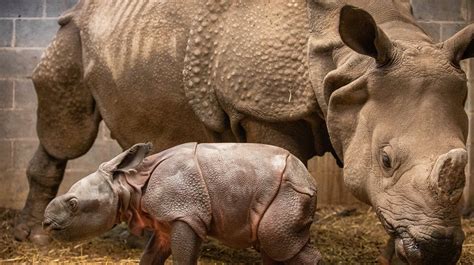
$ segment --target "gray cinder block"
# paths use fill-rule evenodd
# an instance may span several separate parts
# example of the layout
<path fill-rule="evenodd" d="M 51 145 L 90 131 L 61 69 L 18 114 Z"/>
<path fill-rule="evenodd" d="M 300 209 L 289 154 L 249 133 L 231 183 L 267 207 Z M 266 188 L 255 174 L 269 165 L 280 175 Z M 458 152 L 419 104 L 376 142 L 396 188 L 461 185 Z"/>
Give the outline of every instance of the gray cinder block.
<path fill-rule="evenodd" d="M 77 2 L 77 0 L 47 0 L 46 3 L 46 15 L 49 17 L 57 17 L 64 13 L 67 10 L 74 6 Z"/>
<path fill-rule="evenodd" d="M 420 20 L 424 20 L 447 21 L 462 21 L 466 19 L 463 11 L 464 5 L 463 0 L 448 0 L 450 1 L 442 0 L 435 1 L 431 0 L 412 0 L 412 5 L 414 13 L 416 19 Z"/>
<path fill-rule="evenodd" d="M 0 112 L 0 136 L 5 139 L 26 138 L 32 139 L 37 137 L 36 132 L 36 112 L 29 110 L 4 110 Z"/>
<path fill-rule="evenodd" d="M 0 158 L 1 156 L 0 163 L 0 168 L 1 172 L 3 172 L 8 169 L 12 168 L 12 150 L 11 145 L 12 145 L 10 140 L 0 140 Z"/>
<path fill-rule="evenodd" d="M 27 50 L 17 49 L 0 50 L 0 77 L 30 77 L 34 68 L 35 68 L 39 61 L 44 50 L 39 49 Z"/>
<path fill-rule="evenodd" d="M 13 168 L 18 169 L 26 169 L 28 165 L 29 161 L 33 156 L 38 146 L 38 140 L 15 140 L 13 143 Z"/>
<path fill-rule="evenodd" d="M 20 47 L 47 47 L 55 35 L 59 27 L 56 19 L 49 19 L 45 20 L 37 19 L 27 19 L 25 20 L 21 19 L 16 21 L 15 46 Z"/>
<path fill-rule="evenodd" d="M 37 104 L 37 100 L 36 93 L 34 89 L 33 83 L 31 79 L 21 79 L 15 81 L 15 96 L 14 100 L 15 104 L 15 108 L 24 109 L 29 109 L 36 110 Z"/>
<path fill-rule="evenodd" d="M 2 19 L 4 20 L 0 20 L 0 47 L 10 47 L 12 43 L 13 27 L 13 20 L 9 19 Z"/>
<path fill-rule="evenodd" d="M 43 11 L 43 0 L 0 0 L 0 17 L 42 17 Z"/>
<path fill-rule="evenodd" d="M 13 108 L 13 81 L 7 80 L 0 80 L 0 109 L 8 109 Z"/>

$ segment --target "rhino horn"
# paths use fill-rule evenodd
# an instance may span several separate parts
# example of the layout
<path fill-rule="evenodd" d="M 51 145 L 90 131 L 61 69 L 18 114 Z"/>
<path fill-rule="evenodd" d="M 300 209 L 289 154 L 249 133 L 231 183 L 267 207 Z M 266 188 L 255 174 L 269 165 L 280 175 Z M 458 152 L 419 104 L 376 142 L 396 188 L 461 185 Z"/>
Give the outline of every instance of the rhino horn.
<path fill-rule="evenodd" d="M 467 163 L 467 153 L 465 149 L 459 148 L 452 150 L 445 154 L 439 156 L 430 174 L 430 187 L 439 197 L 453 203 L 457 203 L 461 197 L 465 181 L 465 167 Z"/>

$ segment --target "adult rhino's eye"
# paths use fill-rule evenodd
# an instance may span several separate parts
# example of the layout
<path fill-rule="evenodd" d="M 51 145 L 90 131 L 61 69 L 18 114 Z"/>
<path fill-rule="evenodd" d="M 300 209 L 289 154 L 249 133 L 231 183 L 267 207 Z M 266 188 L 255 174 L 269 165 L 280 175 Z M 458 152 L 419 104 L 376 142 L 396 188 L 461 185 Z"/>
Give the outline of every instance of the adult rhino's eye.
<path fill-rule="evenodd" d="M 383 165 L 385 168 L 390 169 L 392 166 L 391 160 L 388 154 L 384 151 L 382 151 L 382 161 Z"/>
<path fill-rule="evenodd" d="M 77 210 L 78 202 L 76 198 L 71 198 L 67 203 L 70 210 L 74 212 Z"/>
<path fill-rule="evenodd" d="M 382 155 L 382 160 L 384 167 L 389 168 L 391 168 L 391 161 L 389 156 L 384 152 Z"/>

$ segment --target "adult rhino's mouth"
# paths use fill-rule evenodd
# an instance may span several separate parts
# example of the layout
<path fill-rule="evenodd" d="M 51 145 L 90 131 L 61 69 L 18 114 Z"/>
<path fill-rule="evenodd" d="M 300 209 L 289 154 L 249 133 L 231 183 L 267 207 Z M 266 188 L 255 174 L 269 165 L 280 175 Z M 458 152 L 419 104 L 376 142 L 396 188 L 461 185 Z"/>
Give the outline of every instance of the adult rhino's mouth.
<path fill-rule="evenodd" d="M 390 236 L 395 239 L 394 250 L 397 256 L 405 263 L 410 264 L 409 260 L 414 258 L 418 260 L 421 254 L 416 242 L 416 241 L 405 229 L 400 227 L 396 227 L 389 222 L 386 218 L 381 210 L 377 208 L 376 212 L 379 219 L 385 229 Z"/>

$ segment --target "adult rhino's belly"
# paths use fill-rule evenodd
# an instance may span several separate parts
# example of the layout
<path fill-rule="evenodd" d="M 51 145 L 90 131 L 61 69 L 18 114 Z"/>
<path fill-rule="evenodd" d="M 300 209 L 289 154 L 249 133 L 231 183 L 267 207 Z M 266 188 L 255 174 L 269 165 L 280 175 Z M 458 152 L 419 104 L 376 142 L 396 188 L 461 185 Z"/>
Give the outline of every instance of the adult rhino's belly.
<path fill-rule="evenodd" d="M 181 143 L 197 141 L 208 141 L 203 127 L 188 104 L 182 89 L 181 74 L 177 66 L 173 66 L 172 59 L 161 56 L 154 61 L 147 61 L 151 64 L 140 63 L 131 64 L 116 78 L 109 67 L 97 58 L 93 67 L 86 79 L 86 83 L 93 95 L 101 116 L 111 132 L 111 137 L 117 140 L 124 148 L 139 142 L 152 141 L 156 151 L 162 150 Z M 157 59 L 167 60 L 167 64 L 159 63 Z"/>

